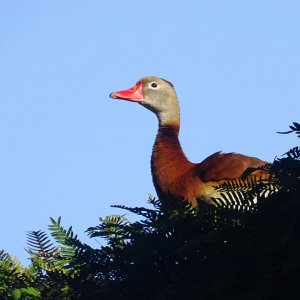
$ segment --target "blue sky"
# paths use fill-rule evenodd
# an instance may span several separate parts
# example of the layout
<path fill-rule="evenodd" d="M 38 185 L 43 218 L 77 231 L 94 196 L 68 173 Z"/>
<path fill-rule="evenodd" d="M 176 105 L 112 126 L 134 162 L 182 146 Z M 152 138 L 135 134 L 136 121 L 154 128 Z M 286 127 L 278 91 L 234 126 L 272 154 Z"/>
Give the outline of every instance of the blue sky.
<path fill-rule="evenodd" d="M 298 143 L 296 135 L 280 136 L 275 131 L 287 130 L 292 121 L 300 121 L 300 1 L 257 0 L 247 1 L 204 1 L 154 0 L 150 2 L 138 0 L 116 1 L 1 1 L 0 5 L 0 195 L 2 210 L 0 221 L 1 248 L 5 249 L 26 264 L 26 232 L 32 230 L 46 230 L 50 217 L 62 216 L 63 225 L 67 227 L 71 225 L 84 241 L 88 241 L 84 232 L 87 227 L 96 225 L 100 216 L 124 213 L 109 205 L 145 206 L 149 193 L 155 195 L 150 172 L 150 154 L 157 127 L 157 120 L 153 114 L 136 104 L 108 99 L 109 92 L 130 87 L 141 77 L 149 75 L 164 77 L 174 84 L 181 103 L 182 122 L 180 137 L 183 149 L 190 159 L 196 162 L 219 150 L 238 152 L 271 161 Z M 97 247 L 98 242 L 90 240 L 90 244 Z"/>

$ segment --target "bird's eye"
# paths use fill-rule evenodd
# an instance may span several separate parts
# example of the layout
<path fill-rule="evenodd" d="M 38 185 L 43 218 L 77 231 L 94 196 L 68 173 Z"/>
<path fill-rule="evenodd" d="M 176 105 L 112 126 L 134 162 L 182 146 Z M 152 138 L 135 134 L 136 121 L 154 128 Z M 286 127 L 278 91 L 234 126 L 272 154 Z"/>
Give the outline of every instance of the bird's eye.
<path fill-rule="evenodd" d="M 154 82 L 149 85 L 153 88 L 157 88 L 158 86 L 159 85 L 155 82 Z"/>

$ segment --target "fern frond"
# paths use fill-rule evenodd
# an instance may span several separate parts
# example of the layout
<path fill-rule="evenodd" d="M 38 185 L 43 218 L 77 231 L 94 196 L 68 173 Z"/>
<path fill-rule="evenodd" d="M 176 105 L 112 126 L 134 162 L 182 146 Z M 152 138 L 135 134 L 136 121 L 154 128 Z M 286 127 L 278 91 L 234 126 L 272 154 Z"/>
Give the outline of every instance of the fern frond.
<path fill-rule="evenodd" d="M 10 258 L 10 255 L 2 249 L 0 252 L 0 262 L 5 261 L 3 262 L 7 262 Z"/>
<path fill-rule="evenodd" d="M 217 186 L 215 189 L 220 192 L 226 192 L 234 190 L 234 191 L 238 191 L 242 193 L 245 193 L 251 190 L 257 184 L 258 180 L 257 178 L 253 177 L 248 177 L 244 180 L 243 180 L 239 178 L 227 181 Z"/>
<path fill-rule="evenodd" d="M 215 206 L 219 208 L 225 208 L 230 210 L 234 210 L 244 212 L 248 211 L 253 212 L 257 210 L 257 204 L 263 201 L 271 195 L 279 191 L 280 187 L 275 177 L 270 175 L 267 179 L 253 177 L 249 176 L 244 180 L 240 179 L 236 179 L 223 183 L 216 187 L 216 190 L 220 192 L 220 197 L 212 198 L 212 201 Z M 270 169 L 270 165 L 263 167 Z"/>
<path fill-rule="evenodd" d="M 45 232 L 44 232 L 40 230 L 38 231 L 32 231 L 27 233 L 28 244 L 29 246 L 29 250 L 28 250 L 30 254 L 37 253 L 42 256 L 46 258 L 48 258 L 54 255 L 57 251 L 57 247 L 53 245 L 53 244 Z"/>
<path fill-rule="evenodd" d="M 98 226 L 93 227 L 89 227 L 86 231 L 90 237 L 101 237 L 105 238 L 110 246 L 116 246 L 123 247 L 126 242 L 130 236 L 130 229 L 131 223 L 122 215 L 111 215 L 113 216 L 108 216 L 104 219 L 99 217 L 100 223 Z"/>
<path fill-rule="evenodd" d="M 22 265 L 20 261 L 15 257 L 14 257 L 3 250 L 1 250 L 0 253 L 0 262 L 5 263 L 11 270 L 20 271 L 24 271 L 25 269 Z"/>
<path fill-rule="evenodd" d="M 220 193 L 220 197 L 212 198 L 212 201 L 214 205 L 218 208 L 224 208 L 227 210 L 232 210 L 236 211 L 245 212 L 249 211 L 252 212 L 256 210 L 256 203 L 257 201 L 255 197 L 251 198 L 246 196 L 246 194 L 243 194 L 237 191 L 230 191 L 232 192 Z"/>
<path fill-rule="evenodd" d="M 21 285 L 27 284 L 31 284 L 34 280 L 34 274 L 30 268 L 25 268 L 17 258 L 9 254 L 3 250 L 1 250 L 0 253 L 0 274 L 6 273 L 8 277 L 8 280 L 14 282 L 18 281 Z"/>
<path fill-rule="evenodd" d="M 290 158 L 296 160 L 300 160 L 300 147 L 297 146 L 293 148 L 288 151 L 284 154 L 287 158 Z"/>
<path fill-rule="evenodd" d="M 153 206 L 155 210 L 159 210 L 161 209 L 163 205 L 162 201 L 158 198 L 156 198 L 150 194 L 148 196 L 148 203 L 152 205 Z"/>
<path fill-rule="evenodd" d="M 119 208 L 130 212 L 142 217 L 151 222 L 156 220 L 164 214 L 165 214 L 170 218 L 182 214 L 196 214 L 196 209 L 192 207 L 192 206 L 189 202 L 185 201 L 181 198 L 175 198 L 171 197 L 162 201 L 161 199 L 157 199 L 153 197 L 149 197 L 148 202 L 153 205 L 155 209 L 150 209 L 143 207 L 129 207 L 122 205 L 112 205 L 111 207 Z"/>
<path fill-rule="evenodd" d="M 60 216 L 57 220 L 57 221 L 50 217 L 51 223 L 48 227 L 49 230 L 51 235 L 55 240 L 58 243 L 65 246 L 70 246 L 71 243 L 72 245 L 74 241 L 78 241 L 77 235 L 73 233 L 72 226 L 70 226 L 68 230 L 64 229 L 61 225 L 61 218 Z"/>
<path fill-rule="evenodd" d="M 76 252 L 77 251 L 82 248 L 88 248 L 90 247 L 82 243 L 81 242 L 73 231 L 71 225 L 66 231 L 61 224 L 61 217 L 60 217 L 56 220 L 50 217 L 51 223 L 48 227 L 51 235 L 55 240 L 56 242 L 60 244 L 59 249 L 62 259 L 66 259 L 63 261 L 66 262 L 70 259 L 75 256 Z"/>
<path fill-rule="evenodd" d="M 158 210 L 149 209 L 142 207 L 130 207 L 123 205 L 113 205 L 110 207 L 118 208 L 124 210 L 126 210 L 137 215 L 141 216 L 145 218 L 151 218 L 157 215 Z"/>
<path fill-rule="evenodd" d="M 252 168 L 248 168 L 245 170 L 241 176 L 242 181 L 243 180 L 246 180 L 253 172 L 258 171 L 262 171 L 268 173 L 270 173 L 270 169 L 272 168 L 272 164 L 271 163 L 267 163 L 263 165 L 258 167 Z"/>
<path fill-rule="evenodd" d="M 296 133 L 299 138 L 300 138 L 300 124 L 296 122 L 294 122 L 292 123 L 294 124 L 289 126 L 291 130 L 283 132 L 278 132 L 276 133 L 283 134 L 288 134 L 294 132 Z"/>

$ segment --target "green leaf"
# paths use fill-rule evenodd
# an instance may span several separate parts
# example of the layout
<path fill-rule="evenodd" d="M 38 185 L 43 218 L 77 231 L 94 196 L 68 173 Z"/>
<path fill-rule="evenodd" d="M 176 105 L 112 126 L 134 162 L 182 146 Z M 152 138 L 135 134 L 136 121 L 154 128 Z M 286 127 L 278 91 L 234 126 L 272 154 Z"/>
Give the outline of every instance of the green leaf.
<path fill-rule="evenodd" d="M 16 289 L 18 290 L 14 290 L 11 295 L 11 296 L 13 300 L 17 300 L 21 298 L 22 293 L 20 289 Z"/>

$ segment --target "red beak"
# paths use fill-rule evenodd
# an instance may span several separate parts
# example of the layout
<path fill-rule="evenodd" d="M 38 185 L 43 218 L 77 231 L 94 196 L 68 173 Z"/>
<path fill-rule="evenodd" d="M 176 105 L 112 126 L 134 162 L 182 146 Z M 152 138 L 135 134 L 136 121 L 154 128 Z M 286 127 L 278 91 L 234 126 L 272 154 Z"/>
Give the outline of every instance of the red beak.
<path fill-rule="evenodd" d="M 142 103 L 144 102 L 144 97 L 142 91 L 142 85 L 143 84 L 139 83 L 134 86 L 128 89 L 115 92 L 114 92 L 110 94 L 110 98 L 117 99 L 127 100 L 130 101 Z"/>

